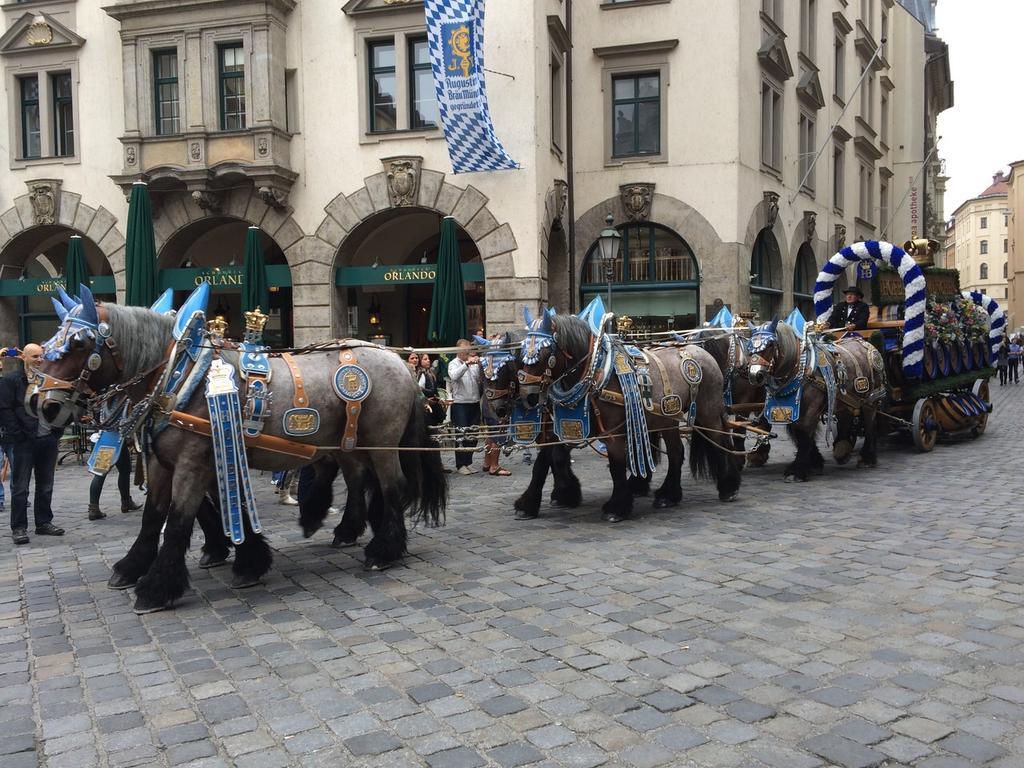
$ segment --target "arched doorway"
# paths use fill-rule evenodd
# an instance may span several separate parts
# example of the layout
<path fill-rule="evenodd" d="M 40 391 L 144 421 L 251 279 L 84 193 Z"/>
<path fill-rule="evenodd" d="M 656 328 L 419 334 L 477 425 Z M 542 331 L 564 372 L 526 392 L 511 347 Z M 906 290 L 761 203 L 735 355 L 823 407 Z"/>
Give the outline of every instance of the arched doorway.
<path fill-rule="evenodd" d="M 335 262 L 336 310 L 333 321 L 336 335 L 373 340 L 388 345 L 422 347 L 428 346 L 427 329 L 437 263 L 442 215 L 435 211 L 416 207 L 403 207 L 383 211 L 361 223 L 346 238 L 337 253 Z M 473 239 L 462 227 L 458 226 L 458 244 L 465 288 L 468 332 L 474 333 L 486 329 L 484 271 L 480 253 Z"/>
<path fill-rule="evenodd" d="M 175 292 L 175 306 L 179 306 L 195 287 L 205 281 L 211 284 L 212 292 L 210 314 L 223 316 L 229 324 L 226 336 L 239 340 L 244 334 L 244 321 L 241 310 L 241 299 L 245 244 L 249 222 L 231 217 L 219 216 L 200 219 L 187 224 L 169 237 L 158 255 L 159 289 L 173 288 Z M 267 279 L 270 290 L 270 306 L 262 310 L 270 316 L 264 332 L 264 341 L 271 346 L 291 347 L 293 338 L 292 295 L 290 270 L 282 249 L 270 235 L 261 230 L 261 244 L 267 269 Z"/>
<path fill-rule="evenodd" d="M 794 270 L 793 285 L 794 304 L 806 320 L 815 320 L 814 303 L 814 288 L 818 273 L 814 252 L 809 243 L 804 242 L 799 248 Z"/>
<path fill-rule="evenodd" d="M 4 337 L 3 343 L 21 346 L 29 342 L 39 342 L 52 336 L 57 321 L 50 298 L 59 286 L 64 287 L 68 247 L 72 236 L 81 234 L 70 227 L 54 224 L 33 227 L 23 231 L 11 239 L 0 253 L 0 324 Z M 91 290 L 97 298 L 114 302 L 116 295 L 113 272 L 105 253 L 92 239 L 82 236 Z"/>
<path fill-rule="evenodd" d="M 750 269 L 750 308 L 762 322 L 770 320 L 774 317 L 781 315 L 782 296 L 783 298 L 781 256 L 777 240 L 770 228 L 763 228 L 758 234 L 752 250 Z"/>
<path fill-rule="evenodd" d="M 547 247 L 547 257 L 548 305 L 562 311 L 567 312 L 571 311 L 570 297 L 568 253 L 565 234 L 560 221 L 556 221 L 549 233 Z"/>
<path fill-rule="evenodd" d="M 627 316 L 631 319 L 633 332 L 639 334 L 693 328 L 698 325 L 699 299 L 699 271 L 696 258 L 688 243 L 674 231 L 658 224 L 643 222 L 617 226 L 622 238 L 619 252 L 609 270 L 600 258 L 596 241 L 589 248 L 583 264 L 581 283 L 581 298 L 584 305 L 598 295 L 604 296 L 607 303 L 610 292 L 610 310 L 620 317 Z"/>

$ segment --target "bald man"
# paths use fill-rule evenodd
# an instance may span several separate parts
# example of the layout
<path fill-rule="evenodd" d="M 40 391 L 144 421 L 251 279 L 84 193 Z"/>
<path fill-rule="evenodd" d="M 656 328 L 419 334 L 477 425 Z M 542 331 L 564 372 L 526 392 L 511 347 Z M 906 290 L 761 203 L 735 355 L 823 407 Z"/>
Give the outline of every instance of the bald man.
<path fill-rule="evenodd" d="M 66 531 L 54 525 L 51 504 L 54 474 L 58 455 L 59 440 L 63 430 L 50 428 L 25 409 L 24 402 L 29 377 L 43 358 L 43 349 L 37 344 L 27 344 L 20 355 L 25 370 L 14 371 L 0 379 L 0 428 L 4 445 L 10 445 L 13 456 L 12 466 L 11 521 L 12 535 L 15 545 L 29 544 L 27 529 L 27 512 L 29 489 L 33 474 L 35 478 L 35 493 L 33 507 L 36 535 L 62 536 Z"/>

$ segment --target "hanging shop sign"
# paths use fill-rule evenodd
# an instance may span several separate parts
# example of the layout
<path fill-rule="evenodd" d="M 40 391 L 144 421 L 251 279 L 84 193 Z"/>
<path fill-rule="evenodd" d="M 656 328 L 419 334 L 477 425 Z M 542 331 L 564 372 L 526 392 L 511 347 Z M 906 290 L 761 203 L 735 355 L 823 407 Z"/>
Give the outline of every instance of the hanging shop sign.
<path fill-rule="evenodd" d="M 340 286 L 395 285 L 430 284 L 435 281 L 437 274 L 437 264 L 414 264 L 370 267 L 339 267 L 336 271 L 335 285 Z M 480 282 L 484 280 L 483 264 L 470 262 L 461 264 L 464 282 Z"/>
<path fill-rule="evenodd" d="M 28 296 L 56 294 L 59 288 L 67 288 L 64 278 L 27 278 L 25 279 L 12 279 L 0 280 L 0 297 Z M 115 284 L 113 276 L 95 276 L 89 278 L 89 288 L 95 294 L 115 294 Z"/>
<path fill-rule="evenodd" d="M 164 269 L 159 271 L 158 278 L 161 291 L 168 289 L 191 291 L 203 282 L 208 282 L 214 290 L 229 291 L 242 289 L 244 266 L 233 265 L 224 267 Z M 271 288 L 292 287 L 290 268 L 286 265 L 266 265 L 267 284 Z"/>

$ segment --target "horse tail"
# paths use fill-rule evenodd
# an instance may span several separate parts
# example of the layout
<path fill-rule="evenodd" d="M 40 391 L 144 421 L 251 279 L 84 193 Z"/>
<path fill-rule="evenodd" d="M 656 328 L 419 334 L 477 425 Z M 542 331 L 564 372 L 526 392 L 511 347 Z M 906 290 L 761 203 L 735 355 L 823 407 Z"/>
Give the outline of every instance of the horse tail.
<path fill-rule="evenodd" d="M 432 450 L 400 451 L 400 463 L 407 482 L 407 490 L 410 506 L 408 514 L 416 520 L 423 520 L 435 527 L 443 522 L 448 499 L 448 486 L 439 452 Z M 436 444 L 431 440 L 426 421 L 426 413 L 422 396 L 417 396 L 400 442 L 401 448 L 436 448 Z"/>
<path fill-rule="evenodd" d="M 697 479 L 711 479 L 717 481 L 718 477 L 719 463 L 716 456 L 711 454 L 716 448 L 710 444 L 710 440 L 707 436 L 695 429 L 692 434 L 690 442 L 689 465 L 692 476 Z"/>

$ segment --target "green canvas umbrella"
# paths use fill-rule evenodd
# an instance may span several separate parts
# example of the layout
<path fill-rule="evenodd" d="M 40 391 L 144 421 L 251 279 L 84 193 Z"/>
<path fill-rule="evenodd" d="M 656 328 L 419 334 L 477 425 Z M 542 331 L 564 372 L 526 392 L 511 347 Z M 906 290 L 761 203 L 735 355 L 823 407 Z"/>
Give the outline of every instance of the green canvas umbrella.
<path fill-rule="evenodd" d="M 65 270 L 66 290 L 72 296 L 78 296 L 81 284 L 88 285 L 89 280 L 82 239 L 80 235 L 73 235 L 70 240 L 67 254 Z"/>
<path fill-rule="evenodd" d="M 157 297 L 156 254 L 151 205 L 147 184 L 140 181 L 133 185 L 129 203 L 127 235 L 125 258 L 126 276 L 126 290 L 125 301 L 126 305 L 150 307 Z"/>
<path fill-rule="evenodd" d="M 269 292 L 266 273 L 266 267 L 260 239 L 261 231 L 257 226 L 249 226 L 246 237 L 242 289 L 242 312 L 249 312 L 259 308 L 264 315 L 269 313 Z"/>
<path fill-rule="evenodd" d="M 453 217 L 444 217 L 442 223 L 437 266 L 428 327 L 428 340 L 441 346 L 453 346 L 459 339 L 467 337 L 465 296 L 458 242 L 457 226 Z"/>

